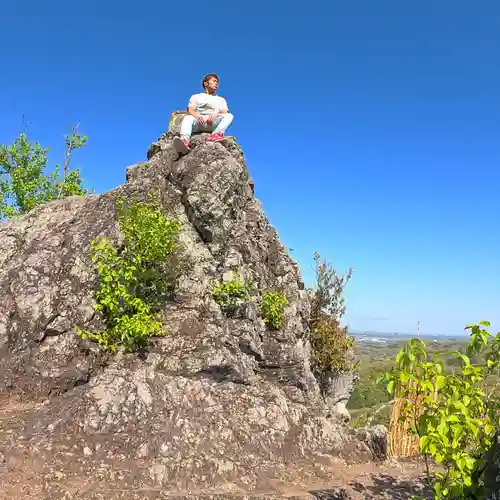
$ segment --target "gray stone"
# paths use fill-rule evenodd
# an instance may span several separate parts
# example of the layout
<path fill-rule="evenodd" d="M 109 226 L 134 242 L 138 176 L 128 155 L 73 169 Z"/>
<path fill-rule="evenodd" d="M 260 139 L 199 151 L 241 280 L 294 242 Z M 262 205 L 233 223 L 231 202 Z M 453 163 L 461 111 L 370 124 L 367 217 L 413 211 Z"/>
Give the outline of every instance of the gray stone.
<path fill-rule="evenodd" d="M 385 460 L 388 456 L 388 429 L 382 425 L 375 425 L 375 426 L 358 430 L 358 436 L 369 448 L 372 454 L 372 458 L 376 460 Z"/>
<path fill-rule="evenodd" d="M 2 452 L 20 463 L 26 458 L 17 443 L 29 442 L 33 450 L 45 450 L 30 470 L 26 482 L 57 469 L 69 477 L 73 474 L 67 454 L 84 449 L 77 474 L 95 487 L 102 479 L 108 489 L 138 488 L 150 484 L 172 489 L 211 487 L 252 488 L 264 474 L 280 477 L 291 463 L 302 459 L 305 476 L 315 472 L 313 453 L 348 454 L 353 450 L 370 457 L 371 449 L 339 420 L 329 418 L 333 404 L 345 402 L 351 389 L 344 379 L 331 380 L 326 403 L 311 369 L 308 325 L 310 306 L 298 268 L 287 252 L 256 201 L 241 147 L 230 137 L 217 144 L 206 143 L 206 133 L 193 137 L 193 151 L 180 159 L 172 146 L 172 132 L 168 132 L 149 149 L 147 163 L 127 168 L 127 182 L 108 193 L 63 199 L 36 209 L 27 215 L 0 224 L 0 397 L 18 395 L 34 404 L 17 418 L 16 439 L 9 440 Z M 150 192 L 159 194 L 165 212 L 182 220 L 180 260 L 186 265 L 173 299 L 166 303 L 160 315 L 169 334 L 155 339 L 145 354 L 109 355 L 76 335 L 76 327 L 91 329 L 103 328 L 101 317 L 94 313 L 97 274 L 88 254 L 92 240 L 100 235 L 118 239 L 115 202 L 121 197 L 145 200 Z M 258 284 L 258 291 L 232 317 L 224 314 L 212 298 L 211 281 L 233 270 Z M 289 302 L 282 331 L 271 331 L 265 326 L 257 308 L 263 289 L 284 289 Z"/>
<path fill-rule="evenodd" d="M 183 119 L 187 114 L 187 110 L 176 110 L 171 113 L 171 115 L 168 128 L 168 132 L 169 132 L 175 135 L 178 135 L 180 131 L 180 127 Z"/>
<path fill-rule="evenodd" d="M 320 379 L 320 387 L 325 398 L 329 405 L 333 406 L 340 402 L 347 403 L 352 393 L 354 392 L 359 375 L 355 372 L 351 372 L 333 373 L 329 372 L 322 375 Z"/>
<path fill-rule="evenodd" d="M 340 373 L 326 372 L 318 375 L 320 390 L 326 404 L 332 412 L 344 421 L 349 422 L 351 418 L 346 405 L 355 389 L 359 375 L 355 372 L 342 372 Z"/>

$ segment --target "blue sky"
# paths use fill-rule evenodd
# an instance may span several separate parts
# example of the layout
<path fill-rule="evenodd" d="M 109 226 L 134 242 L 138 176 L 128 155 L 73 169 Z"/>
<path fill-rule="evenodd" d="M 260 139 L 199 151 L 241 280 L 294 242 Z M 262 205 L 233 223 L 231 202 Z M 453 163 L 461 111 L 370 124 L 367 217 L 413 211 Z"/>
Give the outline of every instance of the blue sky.
<path fill-rule="evenodd" d="M 422 332 L 459 333 L 467 323 L 489 318 L 500 329 L 500 166 L 500 1 L 412 1 L 381 0 L 285 2 L 214 2 L 122 1 L 2 0 L 0 9 L 2 61 L 0 85 L 0 144 L 14 140 L 25 114 L 31 137 L 52 148 L 51 161 L 62 160 L 64 136 L 71 123 L 80 122 L 82 131 L 89 135 L 89 147 L 75 155 L 74 165 L 80 167 L 89 187 L 101 192 L 124 182 L 126 166 L 144 159 L 148 145 L 166 130 L 171 109 L 185 108 L 190 94 L 198 92 L 202 74 L 216 71 L 221 77 L 221 90 L 236 118 L 230 131 L 242 143 L 258 196 L 284 243 L 292 249 L 307 281 L 312 278 L 313 253 L 318 251 L 341 271 L 353 266 L 355 271 L 347 290 L 348 308 L 347 321 L 352 329 L 412 332 L 420 319 Z"/>

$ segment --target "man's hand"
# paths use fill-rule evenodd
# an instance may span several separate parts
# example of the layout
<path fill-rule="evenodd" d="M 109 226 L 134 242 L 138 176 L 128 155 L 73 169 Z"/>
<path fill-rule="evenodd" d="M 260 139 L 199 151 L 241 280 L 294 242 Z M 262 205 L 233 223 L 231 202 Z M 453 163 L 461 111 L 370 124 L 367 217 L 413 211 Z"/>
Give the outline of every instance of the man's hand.
<path fill-rule="evenodd" d="M 209 125 L 211 125 L 217 120 L 218 116 L 219 115 L 211 115 L 206 118 L 206 123 Z"/>
<path fill-rule="evenodd" d="M 188 106 L 188 114 L 189 114 L 194 117 L 197 122 L 201 125 L 205 125 L 206 121 L 204 117 L 198 113 L 197 113 L 196 109 L 196 105 L 190 105 L 192 106 Z"/>
<path fill-rule="evenodd" d="M 205 118 L 201 115 L 197 113 L 193 113 L 192 116 L 194 116 L 197 122 L 201 125 L 205 125 L 206 121 L 207 122 Z"/>

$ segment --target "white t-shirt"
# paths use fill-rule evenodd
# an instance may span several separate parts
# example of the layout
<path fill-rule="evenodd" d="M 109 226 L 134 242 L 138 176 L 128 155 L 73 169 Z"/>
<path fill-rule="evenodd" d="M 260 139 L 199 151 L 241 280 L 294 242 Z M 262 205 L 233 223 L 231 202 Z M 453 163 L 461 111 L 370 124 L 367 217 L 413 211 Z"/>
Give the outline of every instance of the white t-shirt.
<path fill-rule="evenodd" d="M 221 96 L 213 95 L 205 93 L 201 93 L 192 95 L 189 101 L 189 106 L 196 106 L 196 112 L 202 115 L 212 115 L 228 109 L 227 103 L 225 99 Z"/>

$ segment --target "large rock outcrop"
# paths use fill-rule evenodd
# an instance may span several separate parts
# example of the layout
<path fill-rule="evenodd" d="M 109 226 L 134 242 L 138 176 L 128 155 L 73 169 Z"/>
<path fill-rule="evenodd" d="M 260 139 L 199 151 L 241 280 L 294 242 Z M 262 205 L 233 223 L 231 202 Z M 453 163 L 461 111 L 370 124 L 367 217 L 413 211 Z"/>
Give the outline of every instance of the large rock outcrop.
<path fill-rule="evenodd" d="M 95 491 L 109 491 L 102 498 L 144 498 L 131 493 L 141 491 L 236 491 L 268 488 L 271 480 L 294 481 L 298 479 L 296 463 L 305 477 L 313 476 L 324 456 L 371 457 L 370 445 L 357 438 L 345 426 L 333 407 L 347 398 L 344 382 L 341 397 L 329 391 L 325 400 L 309 366 L 310 346 L 308 339 L 309 301 L 296 264 L 288 255 L 255 196 L 241 149 L 231 137 L 218 144 L 207 144 L 203 136 L 195 137 L 193 152 L 180 159 L 171 145 L 172 135 L 168 132 L 149 148 L 147 162 L 127 168 L 127 183 L 105 194 L 69 198 L 39 207 L 24 217 L 0 224 L 0 389 L 5 409 L 19 404 L 15 429 L 0 435 L 3 490 L 36 498 L 93 498 Z M 94 311 L 95 269 L 88 256 L 91 241 L 100 235 L 116 236 L 116 200 L 124 196 L 144 200 L 152 190 L 160 194 L 165 212 L 182 220 L 181 244 L 186 265 L 174 299 L 165 304 L 161 317 L 170 334 L 154 340 L 146 354 L 104 355 L 96 345 L 79 339 L 74 325 L 89 329 L 101 327 L 101 321 Z M 212 298 L 210 280 L 236 272 L 259 283 L 259 289 L 284 288 L 289 301 L 283 330 L 269 331 L 252 302 L 233 317 L 226 317 Z M 22 491 L 20 481 L 30 489 Z"/>

